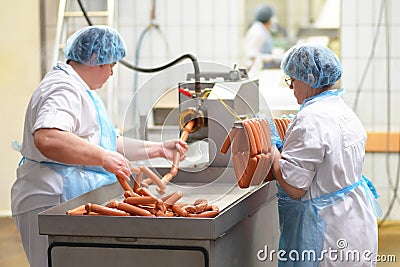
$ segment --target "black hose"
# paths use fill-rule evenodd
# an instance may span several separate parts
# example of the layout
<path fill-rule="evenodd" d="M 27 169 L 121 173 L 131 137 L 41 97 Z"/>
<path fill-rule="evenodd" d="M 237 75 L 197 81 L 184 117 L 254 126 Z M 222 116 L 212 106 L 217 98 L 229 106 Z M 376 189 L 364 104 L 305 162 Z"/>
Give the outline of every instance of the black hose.
<path fill-rule="evenodd" d="M 137 71 L 147 73 L 158 72 L 170 67 L 174 65 L 187 58 L 191 60 L 193 64 L 195 76 L 196 86 L 196 93 L 197 93 L 201 92 L 199 80 L 200 82 L 200 72 L 198 62 L 196 58 L 193 55 L 189 54 L 184 54 L 172 61 L 164 65 L 158 67 L 152 68 L 145 68 L 136 66 L 127 61 L 123 59 L 122 58 L 119 62 L 125 66 L 126 67 L 135 71 Z"/>
<path fill-rule="evenodd" d="M 84 16 L 89 26 L 93 26 L 93 24 L 90 19 L 84 7 L 83 6 L 83 5 L 80 0 L 77 0 L 77 1 Z"/>
<path fill-rule="evenodd" d="M 145 68 L 136 66 L 126 60 L 122 59 L 119 62 L 126 67 L 135 71 L 143 72 L 148 73 L 158 72 L 170 67 L 178 63 L 184 59 L 188 58 L 192 61 L 194 69 L 195 77 L 195 91 L 197 95 L 201 92 L 200 83 L 200 72 L 198 62 L 196 58 L 193 55 L 189 54 L 185 54 L 165 65 L 154 68 Z M 84 16 L 89 26 L 92 26 L 93 24 L 87 14 L 87 12 L 83 6 L 83 5 L 80 0 L 77 0 L 77 1 Z"/>

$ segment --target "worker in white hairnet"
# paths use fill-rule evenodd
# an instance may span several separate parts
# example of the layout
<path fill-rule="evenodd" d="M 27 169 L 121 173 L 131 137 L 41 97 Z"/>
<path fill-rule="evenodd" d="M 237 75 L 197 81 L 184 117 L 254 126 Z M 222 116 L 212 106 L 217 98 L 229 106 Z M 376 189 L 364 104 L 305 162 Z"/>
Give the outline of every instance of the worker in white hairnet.
<path fill-rule="evenodd" d="M 126 49 L 122 38 L 113 28 L 106 26 L 91 26 L 80 29 L 68 39 L 64 51 L 66 63 L 60 62 L 45 76 L 33 94 L 26 111 L 23 140 L 21 152 L 23 159 L 17 169 L 17 178 L 11 189 L 12 212 L 14 220 L 21 235 L 23 246 L 31 267 L 47 267 L 47 237 L 38 235 L 38 213 L 84 193 L 117 181 L 116 175 L 128 181 L 130 176 L 130 166 L 129 161 L 157 157 L 172 159 L 174 152 L 177 148 L 184 159 L 188 146 L 179 139 L 160 142 L 151 142 L 118 137 L 102 102 L 95 90 L 100 89 L 113 73 L 113 66 L 126 55 Z"/>
<path fill-rule="evenodd" d="M 341 77 L 342 67 L 336 55 L 329 49 L 323 46 L 307 44 L 299 44 L 286 51 L 280 67 L 286 75 L 288 86 L 294 91 L 294 95 L 301 106 L 299 111 L 288 127 L 281 152 L 276 149 L 273 165 L 273 173 L 278 182 L 278 204 L 281 234 L 279 246 L 286 254 L 280 258 L 279 266 L 373 266 L 378 250 L 377 225 L 376 218 L 382 214 L 376 200 L 376 192 L 372 184 L 362 173 L 366 141 L 366 132 L 360 120 L 341 98 L 342 89 L 336 90 L 333 86 Z"/>
<path fill-rule="evenodd" d="M 250 69 L 256 65 L 260 64 L 262 68 L 279 68 L 280 61 L 280 57 L 273 55 L 274 42 L 272 34 L 272 30 L 276 24 L 275 19 L 275 9 L 269 5 L 264 4 L 259 6 L 256 10 L 254 14 L 254 20 L 252 24 L 245 34 L 244 39 L 243 46 L 246 60 L 245 64 L 247 69 Z"/>

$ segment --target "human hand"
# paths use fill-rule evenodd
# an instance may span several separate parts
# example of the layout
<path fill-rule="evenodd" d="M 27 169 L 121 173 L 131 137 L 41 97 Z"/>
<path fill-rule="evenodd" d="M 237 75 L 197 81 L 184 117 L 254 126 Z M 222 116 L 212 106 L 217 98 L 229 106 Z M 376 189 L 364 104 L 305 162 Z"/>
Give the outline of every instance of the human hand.
<path fill-rule="evenodd" d="M 108 171 L 126 180 L 126 181 L 130 181 L 130 164 L 128 160 L 121 154 L 117 152 L 113 151 L 106 151 L 105 154 L 103 164 L 103 168 Z"/>
<path fill-rule="evenodd" d="M 161 147 L 161 157 L 171 160 L 173 160 L 174 154 L 174 153 L 177 149 L 180 155 L 180 161 L 184 160 L 186 157 L 186 151 L 188 150 L 188 146 L 187 143 L 179 139 L 173 139 L 162 142 Z"/>

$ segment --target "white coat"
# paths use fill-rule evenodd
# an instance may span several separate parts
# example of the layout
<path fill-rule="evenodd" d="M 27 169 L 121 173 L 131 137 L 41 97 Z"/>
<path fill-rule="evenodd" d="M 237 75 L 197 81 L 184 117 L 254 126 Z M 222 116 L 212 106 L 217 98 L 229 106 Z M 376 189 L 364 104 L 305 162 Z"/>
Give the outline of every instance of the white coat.
<path fill-rule="evenodd" d="M 323 97 L 317 97 L 306 102 L 293 120 L 287 131 L 282 152 L 282 158 L 279 163 L 282 171 L 283 179 L 292 186 L 303 189 L 307 191 L 302 200 L 310 199 L 338 191 L 355 183 L 361 179 L 363 162 L 365 153 L 366 132 L 360 121 L 354 113 L 338 95 L 333 94 Z M 363 186 L 358 186 L 339 202 L 322 210 L 320 214 L 327 223 L 326 232 L 324 239 L 324 250 L 328 252 L 336 250 L 338 259 L 331 259 L 327 253 L 324 257 L 324 261 L 318 266 L 375 266 L 369 259 L 363 259 L 364 255 L 369 255 L 372 259 L 377 255 L 378 247 L 377 224 L 375 216 L 371 206 L 371 202 Z M 349 257 L 358 256 L 354 254 L 360 255 L 360 263 L 356 259 L 348 261 L 340 260 L 340 256 Z"/>

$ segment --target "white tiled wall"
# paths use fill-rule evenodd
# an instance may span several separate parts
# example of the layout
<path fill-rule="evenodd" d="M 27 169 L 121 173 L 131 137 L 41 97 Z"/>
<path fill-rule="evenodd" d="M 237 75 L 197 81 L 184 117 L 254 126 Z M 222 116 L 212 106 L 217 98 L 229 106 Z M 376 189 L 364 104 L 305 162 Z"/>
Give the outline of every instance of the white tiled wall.
<path fill-rule="evenodd" d="M 387 131 L 389 124 L 392 131 L 400 131 L 400 110 L 400 90 L 398 83 L 400 68 L 400 52 L 398 48 L 400 44 L 400 20 L 396 12 L 400 7 L 400 1 L 394 0 L 381 1 L 371 0 L 342 0 L 341 53 L 344 71 L 342 83 L 347 92 L 344 99 L 352 106 L 355 100 L 357 88 L 362 84 L 356 111 L 368 131 Z M 393 189 L 400 163 L 398 154 L 374 153 L 367 153 L 365 161 L 364 174 L 374 182 L 380 195 L 379 202 L 385 214 L 393 196 Z M 381 25 L 372 60 L 364 80 L 361 80 L 369 58 L 377 29 L 377 25 Z M 399 210 L 400 200 L 397 198 L 389 219 L 400 220 Z M 383 13 L 382 21 L 378 23 L 380 8 L 385 2 L 387 11 Z M 390 101 L 390 110 L 388 113 L 388 106 L 387 101 Z"/>
<path fill-rule="evenodd" d="M 241 43 L 244 27 L 243 17 L 244 11 L 244 0 L 220 0 L 216 1 L 210 0 L 156 0 L 156 18 L 159 25 L 159 32 L 153 28 L 147 32 L 141 46 L 139 61 L 139 65 L 145 67 L 159 66 L 186 53 L 193 54 L 199 62 L 213 62 L 233 67 L 234 64 L 240 63 Z M 151 1 L 133 0 L 115 0 L 115 21 L 114 26 L 122 35 L 126 43 L 128 51 L 126 59 L 131 63 L 135 63 L 135 54 L 140 35 L 149 24 L 150 20 Z M 121 127 L 126 109 L 132 99 L 134 87 L 134 72 L 119 64 L 113 79 L 112 92 L 104 92 L 109 89 L 100 91 L 102 97 L 107 98 L 106 104 L 116 126 Z M 46 0 L 46 30 L 48 55 L 47 70 L 51 64 L 51 55 L 53 51 L 58 1 Z M 103 9 L 105 1 L 96 0 L 82 1 L 87 10 Z M 71 30 L 88 25 L 82 17 L 71 22 Z M 136 74 L 139 78 L 139 86 L 151 75 L 141 73 Z M 70 0 L 73 9 L 78 10 L 77 1 Z M 113 100 L 108 99 L 105 95 L 114 96 Z M 139 106 L 145 101 L 141 100 L 137 102 Z M 99 19 L 95 23 L 104 23 Z M 191 61 L 186 60 L 182 63 Z"/>

